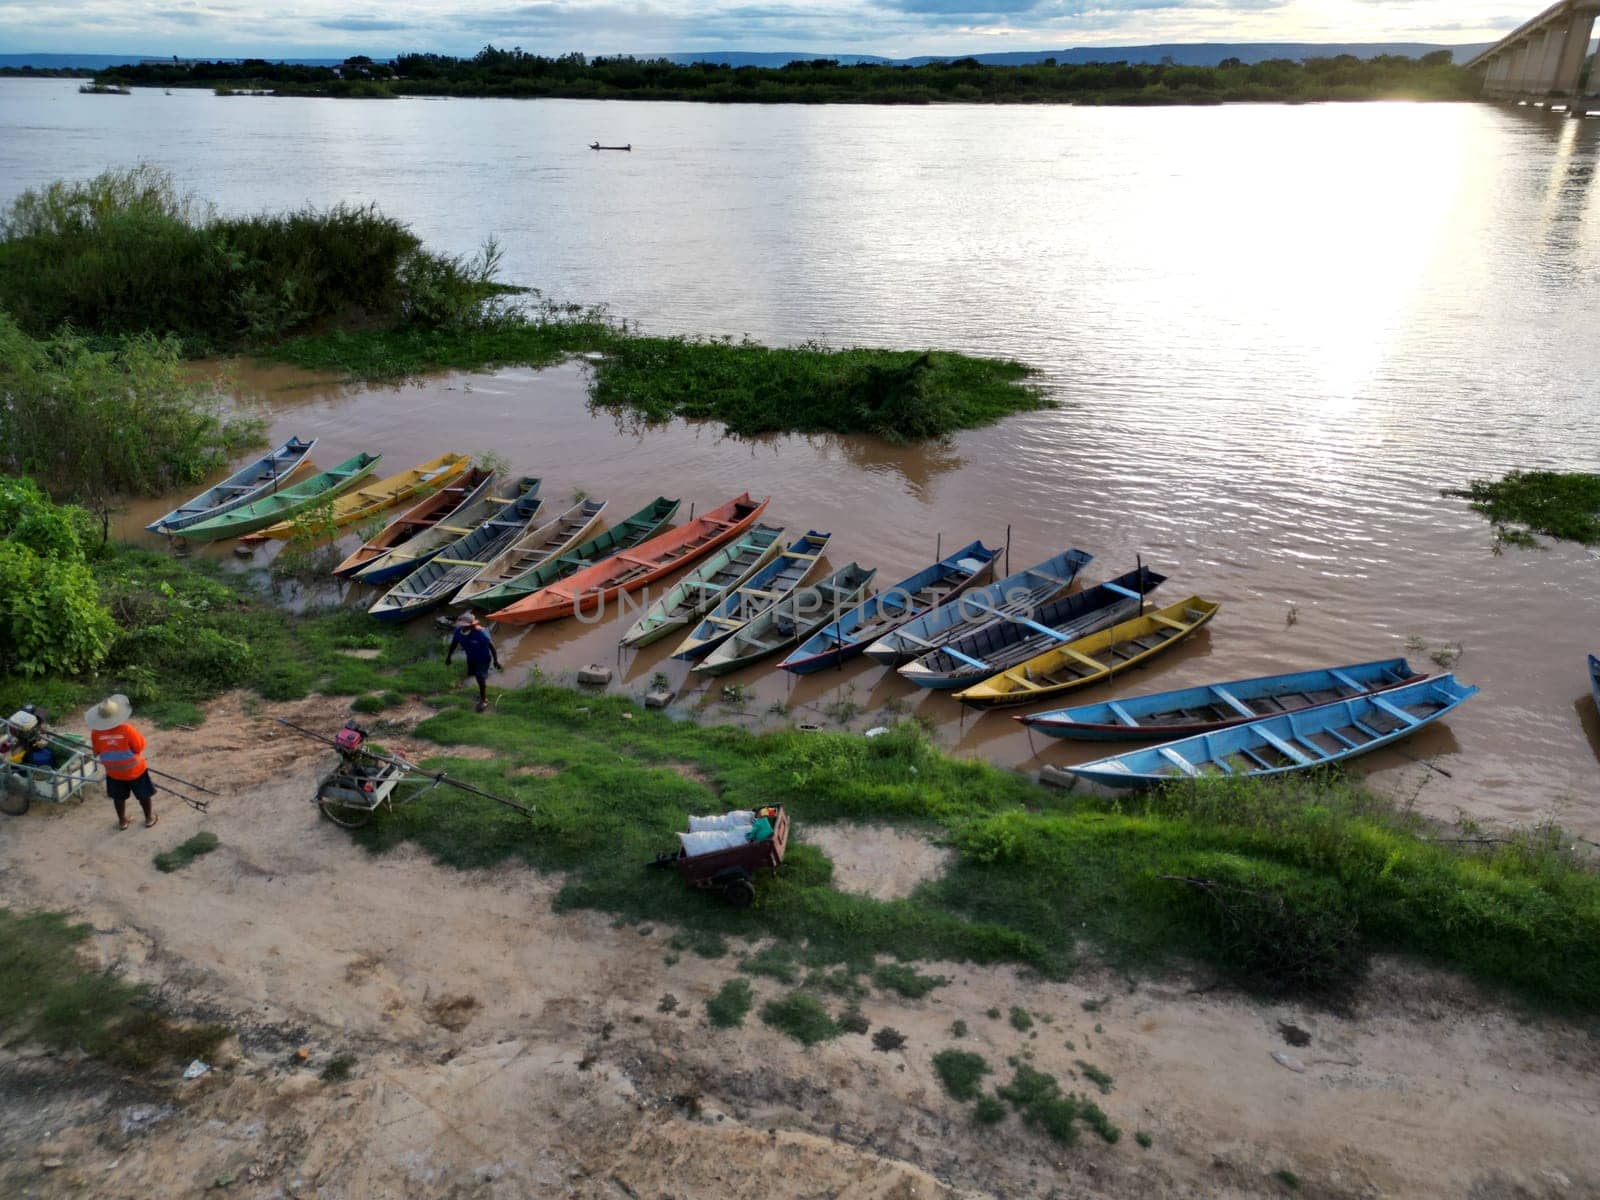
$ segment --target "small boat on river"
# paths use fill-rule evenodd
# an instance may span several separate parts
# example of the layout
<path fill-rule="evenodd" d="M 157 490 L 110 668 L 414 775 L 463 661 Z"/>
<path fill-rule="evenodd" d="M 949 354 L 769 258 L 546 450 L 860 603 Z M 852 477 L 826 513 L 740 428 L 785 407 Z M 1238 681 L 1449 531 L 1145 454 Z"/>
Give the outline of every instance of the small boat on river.
<path fill-rule="evenodd" d="M 303 468 L 311 465 L 309 456 L 318 439 L 305 440 L 292 436 L 275 450 L 252 461 L 229 476 L 148 525 L 146 529 L 154 533 L 172 534 L 181 533 L 189 526 L 210 519 L 254 501 L 276 490 Z"/>
<path fill-rule="evenodd" d="M 332 499 L 357 486 L 373 471 L 381 456 L 362 451 L 331 469 L 275 491 L 252 502 L 193 524 L 180 531 L 187 538 L 204 541 L 239 537 L 292 517 L 312 507 Z"/>
<path fill-rule="evenodd" d="M 861 600 L 866 593 L 876 572 L 853 562 L 812 585 L 799 588 L 752 619 L 692 668 L 693 672 L 709 675 L 728 673 L 795 644 Z"/>
<path fill-rule="evenodd" d="M 446 453 L 385 479 L 367 483 L 356 489 L 346 492 L 333 501 L 326 524 L 328 532 L 365 520 L 429 490 L 440 488 L 468 469 L 471 461 L 466 454 Z M 296 533 L 294 521 L 281 521 L 250 535 L 250 539 L 271 539 L 286 540 Z"/>
<path fill-rule="evenodd" d="M 1033 702 L 1109 679 L 1175 647 L 1210 622 L 1221 605 L 1194 595 L 1176 604 L 1126 620 L 1058 646 L 955 694 L 955 699 L 972 706 L 993 707 Z"/>
<path fill-rule="evenodd" d="M 680 642 L 673 653 L 673 657 L 687 660 L 705 655 L 742 629 L 752 620 L 791 594 L 815 569 L 831 537 L 830 533 L 812 530 L 796 540 L 742 584 L 727 594 Z"/>
<path fill-rule="evenodd" d="M 631 143 L 622 145 L 602 145 L 596 141 L 589 144 L 589 148 L 594 151 L 618 151 L 631 152 Z"/>
<path fill-rule="evenodd" d="M 530 476 L 508 479 L 486 498 L 495 501 L 498 511 L 488 519 L 450 543 L 392 587 L 367 611 L 380 620 L 395 621 L 411 618 L 448 601 L 510 543 L 526 531 L 537 519 L 542 503 L 538 497 L 541 481 Z"/>
<path fill-rule="evenodd" d="M 980 682 L 1055 645 L 1069 643 L 1138 613 L 1145 598 L 1167 578 L 1145 566 L 1119 577 L 1053 601 L 1031 612 L 996 612 L 993 619 L 948 642 L 899 668 L 900 675 L 919 686 L 940 690 L 960 689 Z"/>
<path fill-rule="evenodd" d="M 443 521 L 448 521 L 454 511 L 478 500 L 493 481 L 495 472 L 482 468 L 473 468 L 396 516 L 380 531 L 345 558 L 333 571 L 335 576 L 350 577 L 374 565 L 393 551 Z M 430 554 L 420 559 L 411 559 L 412 569 L 426 559 Z M 441 541 L 433 552 L 443 546 Z"/>
<path fill-rule="evenodd" d="M 916 618 L 924 616 L 969 588 L 991 570 L 999 550 L 987 547 L 978 539 L 925 568 L 865 599 L 861 604 L 819 630 L 779 665 L 794 674 L 807 674 L 842 663 L 864 652 L 871 643 Z"/>
<path fill-rule="evenodd" d="M 601 525 L 608 501 L 585 498 L 554 519 L 545 522 L 521 536 L 487 564 L 481 572 L 457 594 L 457 601 L 474 604 L 495 588 L 524 575 L 565 552 L 590 535 Z"/>
<path fill-rule="evenodd" d="M 1427 678 L 1413 670 L 1403 657 L 1166 691 L 1013 717 L 1021 723 L 1054 737 L 1091 741 L 1171 740 L 1230 727 L 1254 720 L 1371 694 Z"/>
<path fill-rule="evenodd" d="M 621 646 L 632 648 L 645 646 L 682 629 L 714 608 L 731 589 L 737 588 L 769 562 L 782 548 L 783 528 L 760 522 L 715 553 L 657 601 L 620 639 Z"/>
<path fill-rule="evenodd" d="M 1075 775 L 1111 788 L 1135 788 L 1174 781 L 1210 777 L 1264 777 L 1333 765 L 1387 746 L 1448 715 L 1479 690 L 1459 682 L 1452 673 L 1416 681 L 1382 692 L 1252 721 L 1222 730 L 1123 753 L 1065 769 Z"/>
<path fill-rule="evenodd" d="M 964 592 L 960 596 L 882 636 L 865 648 L 866 655 L 885 665 L 897 667 L 936 650 L 1002 614 L 1032 616 L 1038 608 L 1067 591 L 1082 568 L 1092 561 L 1092 554 L 1072 548 L 999 581 Z"/>
<path fill-rule="evenodd" d="M 680 508 L 681 500 L 659 497 L 617 525 L 594 534 L 570 550 L 563 551 L 474 597 L 473 604 L 480 608 L 501 608 L 612 555 L 636 546 L 652 537 L 668 523 Z"/>
<path fill-rule="evenodd" d="M 626 551 L 616 553 L 507 607 L 489 613 L 491 620 L 511 624 L 533 624 L 586 613 L 601 615 L 608 603 L 625 593 L 635 591 L 673 571 L 693 563 L 739 535 L 759 518 L 770 502 L 770 496 L 756 501 L 747 491 L 678 528 L 663 533 Z"/>

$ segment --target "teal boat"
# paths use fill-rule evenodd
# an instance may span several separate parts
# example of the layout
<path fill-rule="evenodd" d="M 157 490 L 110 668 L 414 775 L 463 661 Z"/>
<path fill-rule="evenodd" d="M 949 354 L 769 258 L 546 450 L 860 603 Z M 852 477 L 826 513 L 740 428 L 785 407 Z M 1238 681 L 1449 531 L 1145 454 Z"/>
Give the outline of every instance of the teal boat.
<path fill-rule="evenodd" d="M 716 606 L 729 591 L 738 587 L 770 561 L 781 550 L 782 527 L 758 523 L 736 540 L 721 549 L 656 602 L 619 640 L 623 647 L 640 648 L 685 628 Z"/>
<path fill-rule="evenodd" d="M 334 467 L 256 501 L 183 528 L 180 532 L 186 538 L 199 541 L 210 541 L 240 537 L 284 520 L 288 520 L 355 487 L 373 472 L 382 455 L 361 452 Z"/>

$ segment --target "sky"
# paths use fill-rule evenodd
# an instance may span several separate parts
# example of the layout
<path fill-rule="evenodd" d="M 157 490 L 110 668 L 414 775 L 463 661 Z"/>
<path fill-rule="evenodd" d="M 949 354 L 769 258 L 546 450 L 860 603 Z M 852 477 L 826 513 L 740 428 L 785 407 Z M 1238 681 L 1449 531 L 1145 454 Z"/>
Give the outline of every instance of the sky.
<path fill-rule="evenodd" d="M 1421 41 L 1445 44 L 1493 41 L 1544 7 L 1545 0 L 800 0 L 394 0 L 390 3 L 349 0 L 0 0 L 0 51 L 326 57 L 360 52 L 380 56 L 413 49 L 470 55 L 487 43 L 548 54 L 578 50 L 589 54 L 757 50 L 869 53 L 894 56 L 1200 41 Z"/>

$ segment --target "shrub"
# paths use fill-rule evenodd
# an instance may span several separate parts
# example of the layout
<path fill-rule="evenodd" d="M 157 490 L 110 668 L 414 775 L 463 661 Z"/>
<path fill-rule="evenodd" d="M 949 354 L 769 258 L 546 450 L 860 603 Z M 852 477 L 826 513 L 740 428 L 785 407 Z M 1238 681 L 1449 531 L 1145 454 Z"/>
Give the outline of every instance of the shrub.
<path fill-rule="evenodd" d="M 942 975 L 926 975 L 919 973 L 912 965 L 901 963 L 890 963 L 875 967 L 872 980 L 879 988 L 893 991 L 907 998 L 919 998 L 950 981 Z"/>
<path fill-rule="evenodd" d="M 807 994 L 796 991 L 768 1002 L 763 1007 L 761 1015 L 763 1022 L 785 1033 L 807 1046 L 839 1036 L 842 1030 L 819 1001 Z"/>
<path fill-rule="evenodd" d="M 984 1058 L 976 1053 L 951 1049 L 946 1049 L 935 1054 L 931 1060 L 934 1069 L 947 1093 L 956 1100 L 963 1101 L 976 1099 L 980 1095 L 983 1077 L 990 1073 L 991 1069 Z"/>
<path fill-rule="evenodd" d="M 707 1015 L 714 1027 L 727 1028 L 741 1025 L 753 1004 L 753 991 L 748 981 L 738 976 L 726 981 L 715 995 L 706 1001 Z"/>

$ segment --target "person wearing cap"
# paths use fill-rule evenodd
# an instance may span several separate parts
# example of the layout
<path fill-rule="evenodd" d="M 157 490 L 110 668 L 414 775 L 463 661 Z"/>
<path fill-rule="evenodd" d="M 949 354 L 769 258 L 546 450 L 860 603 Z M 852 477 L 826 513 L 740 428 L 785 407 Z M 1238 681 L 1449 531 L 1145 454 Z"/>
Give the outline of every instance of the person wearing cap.
<path fill-rule="evenodd" d="M 95 754 L 105 768 L 107 792 L 114 805 L 120 829 L 126 830 L 131 823 L 126 815 L 126 801 L 130 793 L 137 798 L 144 813 L 146 829 L 158 824 L 152 803 L 155 792 L 143 755 L 146 745 L 144 737 L 129 721 L 132 705 L 125 695 L 116 694 L 90 709 L 84 718 L 91 732 L 91 743 Z"/>
<path fill-rule="evenodd" d="M 487 709 L 487 677 L 491 664 L 496 671 L 502 669 L 497 652 L 488 633 L 481 625 L 475 613 L 465 612 L 456 619 L 445 661 L 448 666 L 457 648 L 462 649 L 465 655 L 468 673 L 477 683 L 480 696 L 475 710 L 481 713 Z"/>

